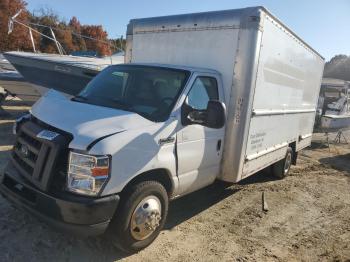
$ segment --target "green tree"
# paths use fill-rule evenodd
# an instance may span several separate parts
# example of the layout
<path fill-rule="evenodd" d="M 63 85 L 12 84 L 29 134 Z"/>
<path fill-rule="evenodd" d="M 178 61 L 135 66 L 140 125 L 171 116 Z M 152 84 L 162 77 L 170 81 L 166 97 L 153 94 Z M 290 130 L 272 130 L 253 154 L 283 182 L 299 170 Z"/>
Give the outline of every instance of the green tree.
<path fill-rule="evenodd" d="M 329 61 L 325 64 L 324 75 L 324 77 L 341 79 L 344 80 L 350 81 L 350 57 L 345 55 L 336 55 Z"/>

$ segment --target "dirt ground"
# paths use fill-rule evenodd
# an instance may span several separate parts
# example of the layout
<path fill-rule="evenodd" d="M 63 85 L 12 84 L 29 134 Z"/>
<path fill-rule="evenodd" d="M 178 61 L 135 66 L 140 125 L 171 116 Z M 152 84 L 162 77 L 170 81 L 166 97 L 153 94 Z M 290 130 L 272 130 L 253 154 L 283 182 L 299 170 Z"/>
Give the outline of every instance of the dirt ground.
<path fill-rule="evenodd" d="M 331 144 L 329 148 L 319 142 L 325 140 L 324 135 L 316 135 L 316 139 L 311 147 L 301 152 L 297 166 L 292 168 L 290 176 L 283 180 L 276 180 L 266 172 L 257 174 L 237 184 L 225 186 L 218 183 L 171 203 L 168 222 L 158 238 L 150 247 L 136 254 L 128 256 L 113 248 L 105 238 L 82 239 L 57 232 L 30 215 L 13 207 L 0 196 L 0 261 L 115 261 L 121 259 L 128 261 L 350 261 L 350 144 Z M 10 115 L 0 117 L 0 172 L 2 171 L 9 157 L 14 138 L 11 131 L 13 120 L 30 107 L 23 106 L 22 101 L 7 101 L 5 108 Z M 262 212 L 262 193 L 264 191 L 269 208 L 268 212 Z M 350 133 L 347 137 L 350 143 Z"/>

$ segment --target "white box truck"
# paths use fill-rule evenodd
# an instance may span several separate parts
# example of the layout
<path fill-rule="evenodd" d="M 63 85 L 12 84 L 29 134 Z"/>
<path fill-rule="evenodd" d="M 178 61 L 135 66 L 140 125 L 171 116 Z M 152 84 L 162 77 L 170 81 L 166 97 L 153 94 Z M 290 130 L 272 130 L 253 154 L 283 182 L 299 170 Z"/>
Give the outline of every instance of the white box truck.
<path fill-rule="evenodd" d="M 108 227 L 114 243 L 126 251 L 137 251 L 149 245 L 158 235 L 166 220 L 169 200 L 179 197 L 209 185 L 217 179 L 230 182 L 237 182 L 269 166 L 277 177 L 282 178 L 287 175 L 291 165 L 296 163 L 298 151 L 310 145 L 324 62 L 322 57 L 262 6 L 242 9 L 131 20 L 127 30 L 126 64 L 109 66 L 95 77 L 77 97 L 69 99 L 54 91 L 49 92 L 32 107 L 30 114 L 18 119 L 13 129 L 18 133 L 12 157 L 1 178 L 0 191 L 6 198 L 58 227 L 87 235 L 103 234 Z"/>

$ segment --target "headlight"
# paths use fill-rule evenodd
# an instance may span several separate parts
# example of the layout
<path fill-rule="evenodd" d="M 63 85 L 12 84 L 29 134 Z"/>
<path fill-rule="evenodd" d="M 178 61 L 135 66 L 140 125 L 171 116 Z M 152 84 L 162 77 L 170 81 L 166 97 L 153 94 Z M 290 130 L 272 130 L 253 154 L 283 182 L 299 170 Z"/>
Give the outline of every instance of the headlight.
<path fill-rule="evenodd" d="M 69 163 L 67 181 L 67 189 L 72 192 L 88 195 L 97 195 L 100 191 L 109 178 L 110 170 L 110 156 L 95 156 L 77 153 L 75 152 L 70 152 L 69 159 Z"/>

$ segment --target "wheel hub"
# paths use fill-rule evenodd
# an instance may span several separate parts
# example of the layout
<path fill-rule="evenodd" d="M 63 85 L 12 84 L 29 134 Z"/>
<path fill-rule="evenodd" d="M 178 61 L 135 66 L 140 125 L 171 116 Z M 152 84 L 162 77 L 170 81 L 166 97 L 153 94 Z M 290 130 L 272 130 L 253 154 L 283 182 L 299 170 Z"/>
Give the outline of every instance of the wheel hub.
<path fill-rule="evenodd" d="M 135 209 L 131 218 L 130 224 L 131 236 L 137 240 L 143 240 L 150 236 L 155 230 L 159 227 L 161 218 L 161 203 L 159 199 L 155 196 L 148 196 L 141 201 Z"/>
<path fill-rule="evenodd" d="M 289 171 L 291 165 L 292 159 L 291 153 L 290 155 L 289 153 L 286 158 L 284 169 L 285 174 L 286 173 Z"/>

